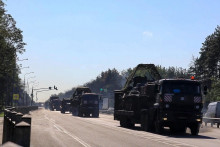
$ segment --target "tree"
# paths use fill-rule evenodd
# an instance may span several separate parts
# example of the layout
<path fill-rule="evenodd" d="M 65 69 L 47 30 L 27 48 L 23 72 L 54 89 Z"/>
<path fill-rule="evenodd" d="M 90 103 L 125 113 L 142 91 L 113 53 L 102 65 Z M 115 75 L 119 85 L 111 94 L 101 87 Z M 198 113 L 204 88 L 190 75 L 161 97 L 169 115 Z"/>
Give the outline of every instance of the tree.
<path fill-rule="evenodd" d="M 17 54 L 22 54 L 25 50 L 24 48 L 25 44 L 23 41 L 22 31 L 16 27 L 16 22 L 10 14 L 6 14 L 6 10 L 4 8 L 4 4 L 2 0 L 0 0 L 0 84 L 1 82 L 0 89 L 1 104 L 2 106 L 6 99 L 8 100 L 7 104 L 8 106 L 10 102 L 11 104 L 12 92 L 14 89 L 15 84 L 18 90 L 20 86 L 19 87 L 19 83 L 20 79 L 18 78 L 19 70 L 19 66 L 16 65 Z"/>
<path fill-rule="evenodd" d="M 208 86 L 209 92 L 207 96 L 205 101 L 208 102 L 220 100 L 220 53 L 220 26 L 217 26 L 217 27 L 214 32 L 210 35 L 206 37 L 205 41 L 202 45 L 201 49 L 200 50 L 200 56 L 196 58 L 192 61 L 193 63 L 190 67 L 190 72 L 196 74 L 196 77 L 199 77 L 200 80 L 202 80 L 204 85 Z"/>
<path fill-rule="evenodd" d="M 200 79 L 211 79 L 209 78 L 219 79 L 220 77 L 220 26 L 217 26 L 214 33 L 206 37 L 205 41 L 202 45 L 202 47 L 200 50 L 200 57 L 196 58 L 196 59 L 194 62 L 194 66 L 192 66 L 189 68 L 193 71 L 192 72 L 196 73 L 199 78 L 200 76 Z"/>

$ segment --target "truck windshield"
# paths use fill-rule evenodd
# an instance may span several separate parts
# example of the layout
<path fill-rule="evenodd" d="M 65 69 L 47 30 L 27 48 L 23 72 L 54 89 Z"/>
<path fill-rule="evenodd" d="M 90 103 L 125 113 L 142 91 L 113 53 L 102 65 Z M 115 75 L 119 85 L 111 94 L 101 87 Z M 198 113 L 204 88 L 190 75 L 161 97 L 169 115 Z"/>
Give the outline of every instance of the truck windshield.
<path fill-rule="evenodd" d="M 82 100 L 93 101 L 98 100 L 98 95 L 83 95 Z"/>
<path fill-rule="evenodd" d="M 186 94 L 200 94 L 201 92 L 200 85 L 198 84 L 191 83 L 175 82 L 167 82 L 163 84 L 163 88 L 162 88 L 164 93 L 170 93 L 179 94 L 177 93 Z"/>
<path fill-rule="evenodd" d="M 51 101 L 54 100 L 59 99 L 59 97 L 51 97 L 50 99 Z"/>

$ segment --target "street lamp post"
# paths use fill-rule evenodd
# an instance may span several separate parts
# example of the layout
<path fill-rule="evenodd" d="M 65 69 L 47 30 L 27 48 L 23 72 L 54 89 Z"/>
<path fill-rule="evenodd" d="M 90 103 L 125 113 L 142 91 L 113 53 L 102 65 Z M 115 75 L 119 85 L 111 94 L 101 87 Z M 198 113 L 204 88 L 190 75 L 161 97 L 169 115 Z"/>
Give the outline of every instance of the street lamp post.
<path fill-rule="evenodd" d="M 36 78 L 36 76 L 34 76 L 27 79 L 27 84 L 28 96 L 29 94 L 29 85 L 28 80 L 34 78 Z M 31 99 L 33 99 L 33 96 L 31 94 Z M 33 92 L 33 87 L 32 90 Z M 31 101 L 32 103 L 32 100 Z M 27 103 L 26 102 L 26 104 L 27 104 Z"/>
<path fill-rule="evenodd" d="M 32 95 L 31 107 L 33 103 L 33 91 L 36 90 L 37 90 L 36 93 L 36 102 L 38 100 L 37 97 L 37 93 L 40 92 L 54 90 L 58 90 L 56 86 L 54 84 L 54 87 L 43 88 L 33 89 L 33 86 L 32 88 L 32 92 L 31 97 Z"/>
<path fill-rule="evenodd" d="M 35 72 L 28 72 L 30 73 L 26 73 L 24 76 L 24 85 L 23 98 L 23 105 L 25 105 L 25 100 L 26 96 L 25 89 L 26 88 L 25 85 L 26 81 L 25 83 L 25 77 L 26 75 L 34 73 Z M 26 107 L 27 105 L 27 99 L 26 101 Z"/>

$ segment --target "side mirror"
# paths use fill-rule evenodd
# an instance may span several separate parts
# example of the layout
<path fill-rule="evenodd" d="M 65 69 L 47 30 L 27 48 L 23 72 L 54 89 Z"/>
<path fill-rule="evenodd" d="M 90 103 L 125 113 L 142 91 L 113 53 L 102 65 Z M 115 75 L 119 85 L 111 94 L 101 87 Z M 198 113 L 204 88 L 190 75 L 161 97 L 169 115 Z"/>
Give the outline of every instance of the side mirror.
<path fill-rule="evenodd" d="M 203 92 L 205 96 L 207 93 L 207 86 L 204 86 Z"/>
<path fill-rule="evenodd" d="M 159 85 L 155 85 L 155 93 L 159 93 L 160 86 Z"/>

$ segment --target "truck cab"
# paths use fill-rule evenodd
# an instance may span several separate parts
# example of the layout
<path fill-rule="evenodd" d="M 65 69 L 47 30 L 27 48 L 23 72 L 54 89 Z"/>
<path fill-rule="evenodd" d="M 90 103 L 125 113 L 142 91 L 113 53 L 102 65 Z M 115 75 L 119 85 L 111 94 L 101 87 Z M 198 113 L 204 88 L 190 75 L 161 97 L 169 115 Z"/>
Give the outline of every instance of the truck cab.
<path fill-rule="evenodd" d="M 99 95 L 98 95 L 94 93 L 85 93 L 87 94 L 83 94 L 80 101 L 79 111 L 80 115 L 86 116 L 87 117 L 91 115 L 93 116 L 91 117 L 99 117 Z"/>
<path fill-rule="evenodd" d="M 92 115 L 92 117 L 99 117 L 99 95 L 95 94 L 96 93 L 91 93 L 91 90 L 87 87 L 78 87 L 74 93 L 71 99 L 71 103 L 72 115 L 75 116 L 80 116 L 80 117 L 84 116 L 88 117 Z"/>
<path fill-rule="evenodd" d="M 61 102 L 61 113 L 65 113 L 66 111 L 70 111 L 71 106 L 71 102 L 70 98 L 63 98 L 63 100 Z"/>
<path fill-rule="evenodd" d="M 60 97 L 55 96 L 51 96 L 53 97 L 50 97 L 49 102 L 49 107 L 51 111 L 57 110 L 55 111 L 60 111 L 60 106 L 61 102 L 59 98 Z"/>
<path fill-rule="evenodd" d="M 201 111 L 203 107 L 202 100 L 202 91 L 200 82 L 194 80 L 184 79 L 163 79 L 158 82 L 158 92 L 156 96 L 156 102 L 154 105 L 155 111 L 156 109 L 156 119 L 157 123 L 156 124 L 159 130 L 162 127 L 170 127 L 171 130 L 175 132 L 176 131 L 185 131 L 186 127 L 190 127 L 192 135 L 197 135 L 199 131 L 200 124 L 202 123 L 202 115 Z"/>

